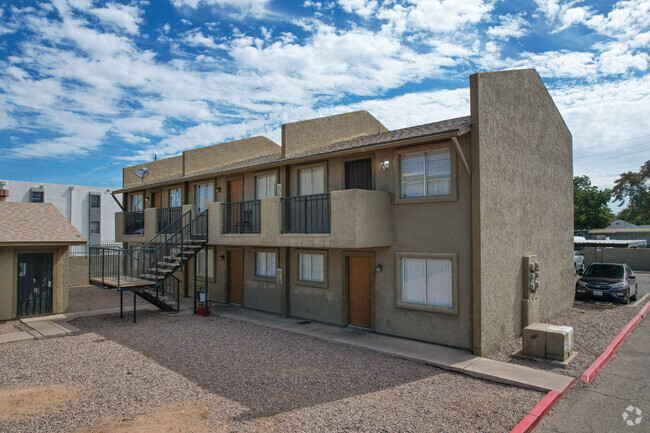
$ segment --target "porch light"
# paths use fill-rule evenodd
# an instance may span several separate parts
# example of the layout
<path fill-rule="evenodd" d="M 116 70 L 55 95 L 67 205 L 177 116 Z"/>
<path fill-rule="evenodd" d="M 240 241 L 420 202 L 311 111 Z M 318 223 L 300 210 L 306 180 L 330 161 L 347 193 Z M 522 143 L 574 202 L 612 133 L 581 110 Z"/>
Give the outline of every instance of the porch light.
<path fill-rule="evenodd" d="M 383 267 L 381 264 L 377 264 L 375 270 L 378 274 L 379 273 L 382 271 Z"/>
<path fill-rule="evenodd" d="M 385 170 L 389 168 L 390 166 L 390 161 L 386 160 L 380 163 L 382 170 Z"/>

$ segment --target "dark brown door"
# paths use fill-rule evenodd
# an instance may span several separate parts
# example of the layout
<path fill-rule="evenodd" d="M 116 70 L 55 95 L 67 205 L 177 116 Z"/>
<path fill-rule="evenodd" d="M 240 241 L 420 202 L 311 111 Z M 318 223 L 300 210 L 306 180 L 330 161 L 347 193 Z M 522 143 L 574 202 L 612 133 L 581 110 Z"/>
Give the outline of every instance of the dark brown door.
<path fill-rule="evenodd" d="M 370 158 L 363 159 L 345 162 L 345 189 L 360 189 L 371 190 L 373 189 L 372 182 L 372 166 Z"/>
<path fill-rule="evenodd" d="M 241 178 L 236 180 L 228 181 L 228 202 L 238 202 L 243 201 L 243 191 L 242 182 Z"/>
<path fill-rule="evenodd" d="M 152 201 L 152 207 L 157 208 L 161 207 L 160 206 L 160 193 L 158 192 L 154 193 L 151 193 Z"/>
<path fill-rule="evenodd" d="M 349 324 L 364 327 L 371 328 L 371 300 L 372 262 L 370 257 L 354 256 L 348 257 L 348 276 L 349 298 Z"/>
<path fill-rule="evenodd" d="M 228 270 L 227 275 L 228 279 L 229 303 L 242 304 L 243 282 L 243 250 L 232 250 L 228 252 Z"/>

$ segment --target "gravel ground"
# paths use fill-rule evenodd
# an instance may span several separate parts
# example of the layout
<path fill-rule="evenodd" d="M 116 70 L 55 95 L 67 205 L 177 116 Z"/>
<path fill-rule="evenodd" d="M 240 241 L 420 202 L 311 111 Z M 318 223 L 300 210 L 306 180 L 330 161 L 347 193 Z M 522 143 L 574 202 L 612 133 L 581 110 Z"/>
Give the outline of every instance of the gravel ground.
<path fill-rule="evenodd" d="M 29 416 L 0 419 L 0 431 L 90 431 L 150 432 L 165 431 L 201 432 L 206 431 L 413 431 L 442 432 L 457 431 L 496 432 L 509 431 L 540 400 L 543 394 L 471 378 L 418 363 L 252 324 L 213 317 L 199 317 L 184 313 L 174 315 L 143 311 L 136 324 L 113 315 L 82 318 L 72 323 L 84 333 L 62 338 L 10 343 L 11 350 L 0 351 L 0 390 L 38 386 L 69 385 L 76 398 L 67 403 Z"/>
<path fill-rule="evenodd" d="M 620 305 L 616 305 L 612 308 L 599 308 L 592 302 L 575 301 L 573 308 L 548 321 L 548 323 L 573 327 L 574 333 L 574 351 L 578 352 L 577 356 L 566 368 L 555 364 L 517 358 L 510 356 L 523 348 L 521 337 L 510 339 L 501 345 L 499 350 L 489 357 L 501 361 L 514 363 L 540 369 L 548 370 L 578 378 L 601 354 L 616 336 L 639 311 L 644 303 L 640 303 L 637 307 Z"/>
<path fill-rule="evenodd" d="M 119 307 L 119 292 L 113 289 L 104 289 L 91 285 L 86 286 L 69 287 L 69 295 L 68 308 L 65 312 L 74 312 L 98 310 Z M 124 305 L 131 306 L 133 301 L 131 292 L 124 292 Z M 142 305 L 147 304 L 147 302 L 138 297 L 137 305 Z"/>
<path fill-rule="evenodd" d="M 18 320 L 12 320 L 10 321 L 0 322 L 0 335 L 29 330 L 30 328 L 23 324 Z"/>

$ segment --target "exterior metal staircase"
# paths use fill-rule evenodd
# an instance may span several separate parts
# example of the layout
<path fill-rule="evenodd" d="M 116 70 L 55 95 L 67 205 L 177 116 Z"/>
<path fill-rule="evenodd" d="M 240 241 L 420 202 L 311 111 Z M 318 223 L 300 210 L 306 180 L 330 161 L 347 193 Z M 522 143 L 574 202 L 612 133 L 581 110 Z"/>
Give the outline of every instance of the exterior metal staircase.
<path fill-rule="evenodd" d="M 164 311 L 178 311 L 180 307 L 180 281 L 174 274 L 181 269 L 206 246 L 208 237 L 208 214 L 206 210 L 192 218 L 190 210 L 162 229 L 158 234 L 140 247 L 131 249 L 96 247 L 91 247 L 89 251 L 89 274 L 91 283 L 115 288 L 120 292 L 121 316 L 123 311 L 122 292 L 130 291 Z"/>

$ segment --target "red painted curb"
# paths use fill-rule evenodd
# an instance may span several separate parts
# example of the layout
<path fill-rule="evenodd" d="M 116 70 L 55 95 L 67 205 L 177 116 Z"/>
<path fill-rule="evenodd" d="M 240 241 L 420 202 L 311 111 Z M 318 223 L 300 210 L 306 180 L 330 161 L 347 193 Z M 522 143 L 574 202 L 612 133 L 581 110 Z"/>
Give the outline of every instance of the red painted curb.
<path fill-rule="evenodd" d="M 549 391 L 546 395 L 509 433 L 528 433 L 533 431 L 540 421 L 560 399 L 572 385 L 573 381 L 561 392 L 557 391 Z"/>
<path fill-rule="evenodd" d="M 650 302 L 647 302 L 643 308 L 641 310 L 638 315 L 642 317 L 643 318 L 645 318 L 648 313 L 648 311 L 650 308 Z"/>
<path fill-rule="evenodd" d="M 584 382 L 589 383 L 593 380 L 598 373 L 613 355 L 617 349 L 629 334 L 638 324 L 643 318 L 641 315 L 637 314 L 620 332 L 608 346 L 605 350 L 580 377 L 580 380 Z"/>

